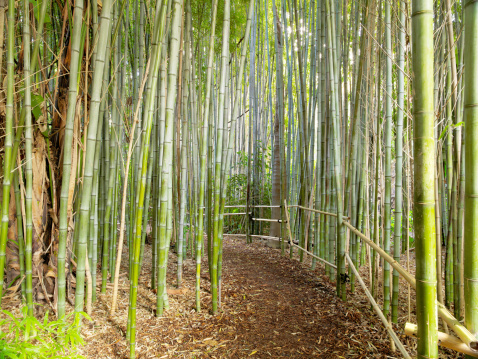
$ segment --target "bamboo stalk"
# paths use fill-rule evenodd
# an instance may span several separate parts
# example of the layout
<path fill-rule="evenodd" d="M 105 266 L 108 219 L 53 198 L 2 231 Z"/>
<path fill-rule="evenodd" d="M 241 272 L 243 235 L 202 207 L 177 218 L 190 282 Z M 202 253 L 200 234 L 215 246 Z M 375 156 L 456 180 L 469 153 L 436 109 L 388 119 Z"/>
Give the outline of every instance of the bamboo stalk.
<path fill-rule="evenodd" d="M 0 236 L 0 305 L 2 300 L 4 285 L 5 252 L 7 241 L 9 214 L 11 171 L 12 144 L 13 130 L 13 122 L 14 82 L 14 58 L 15 4 L 15 0 L 8 0 L 7 25 L 7 81 L 6 96 L 5 119 L 4 161 L 3 166 L 4 173 L 3 178 L 2 222 Z"/>
<path fill-rule="evenodd" d="M 65 316 L 65 297 L 66 293 L 65 272 L 65 265 L 68 228 L 68 210 L 71 168 L 72 168 L 72 150 L 74 126 L 76 107 L 80 106 L 81 102 L 77 103 L 78 85 L 78 71 L 81 66 L 79 59 L 79 55 L 81 40 L 81 33 L 83 9 L 83 0 L 76 0 L 73 15 L 73 27 L 71 47 L 71 57 L 69 82 L 68 101 L 69 105 L 67 111 L 66 123 L 64 133 L 63 146 L 63 162 L 62 183 L 60 197 L 59 232 L 58 247 L 58 289 L 57 308 L 59 317 Z"/>
<path fill-rule="evenodd" d="M 464 62 L 466 74 L 464 81 L 465 86 L 464 95 L 464 112 L 466 139 L 465 146 L 465 166 L 467 174 L 465 178 L 465 205 L 464 254 L 464 289 L 465 311 L 465 325 L 476 336 L 478 332 L 478 316 L 477 312 L 478 294 L 478 266 L 477 262 L 478 252 L 478 179 L 476 175 L 478 168 L 477 148 L 476 143 L 478 139 L 478 114 L 477 110 L 478 98 L 476 87 L 478 68 L 476 61 L 478 54 L 478 39 L 477 35 L 478 23 L 478 5 L 476 1 L 467 0 L 463 3 L 465 16 L 465 29 L 466 33 L 465 40 Z M 471 348 L 478 350 L 478 342 L 475 341 Z"/>

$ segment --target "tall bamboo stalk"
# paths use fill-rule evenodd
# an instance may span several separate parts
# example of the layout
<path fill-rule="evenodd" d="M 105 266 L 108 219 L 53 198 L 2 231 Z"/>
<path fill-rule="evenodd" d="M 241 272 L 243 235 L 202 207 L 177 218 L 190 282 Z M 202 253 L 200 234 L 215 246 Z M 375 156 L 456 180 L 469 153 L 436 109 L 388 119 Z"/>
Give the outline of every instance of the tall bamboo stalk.
<path fill-rule="evenodd" d="M 207 62 L 207 71 L 205 89 L 206 87 L 206 93 L 204 103 L 203 121 L 200 151 L 200 167 L 198 207 L 198 221 L 197 225 L 198 229 L 198 235 L 196 243 L 196 288 L 195 292 L 196 302 L 196 310 L 200 312 L 200 285 L 201 263 L 201 254 L 203 239 L 204 217 L 204 213 L 206 177 L 206 158 L 208 150 L 208 140 L 211 141 L 210 136 L 208 135 L 210 111 L 210 104 L 213 60 L 214 56 L 214 45 L 215 29 L 217 9 L 217 0 L 212 0 L 211 31 L 209 43 Z M 208 221 L 210 221 L 210 217 L 208 217 Z M 211 236 L 207 239 L 211 240 Z"/>
<path fill-rule="evenodd" d="M 404 1 L 399 1 L 399 19 L 398 24 L 399 28 L 398 45 L 398 60 L 397 83 L 397 112 L 396 127 L 395 150 L 396 162 L 395 166 L 396 170 L 395 187 L 395 201 L 394 234 L 394 247 L 393 254 L 395 260 L 399 261 L 401 252 L 400 248 L 402 233 L 402 191 L 403 145 L 403 131 L 404 87 L 404 73 L 403 73 L 405 62 L 404 56 L 405 36 L 405 19 L 406 5 Z M 393 269 L 393 280 L 392 311 L 392 322 L 398 323 L 398 304 L 399 282 L 399 275 L 397 271 Z"/>
<path fill-rule="evenodd" d="M 415 236 L 417 295 L 416 303 L 418 332 L 418 358 L 438 358 L 437 336 L 438 328 L 437 324 L 436 291 L 436 257 L 434 187 L 434 169 L 435 157 L 434 134 L 433 71 L 433 0 L 413 0 L 411 16 L 412 20 L 412 63 L 415 91 L 413 104 L 414 162 L 414 203 L 413 212 Z"/>
<path fill-rule="evenodd" d="M 79 219 L 79 229 L 78 246 L 75 303 L 75 313 L 83 312 L 84 296 L 85 268 L 86 252 L 89 224 L 89 210 L 90 212 L 94 161 L 97 132 L 102 90 L 102 83 L 107 43 L 110 32 L 111 12 L 112 4 L 111 0 L 104 0 L 102 8 L 100 26 L 98 40 L 98 48 L 95 66 L 93 76 L 92 89 L 90 105 L 90 118 L 88 126 L 83 184 L 81 196 Z"/>
<path fill-rule="evenodd" d="M 169 242 L 168 227 L 171 227 L 172 215 L 172 198 L 169 193 L 172 186 L 173 133 L 174 121 L 174 113 L 177 85 L 176 86 L 178 70 L 179 39 L 181 31 L 182 8 L 183 0 L 173 0 L 172 5 L 172 17 L 168 72 L 164 139 L 162 161 L 159 224 L 160 222 L 158 257 L 159 262 L 158 279 L 157 304 L 156 315 L 161 316 L 165 307 L 166 287 L 166 267 Z"/>
<path fill-rule="evenodd" d="M 385 104 L 385 122 L 384 131 L 385 161 L 384 166 L 385 174 L 384 222 L 384 250 L 390 254 L 391 220 L 391 167 L 392 155 L 391 151 L 392 141 L 392 63 L 391 16 L 390 2 L 386 1 L 385 4 L 385 49 L 387 56 L 385 57 L 386 65 L 385 74 L 386 72 Z M 383 269 L 383 314 L 387 318 L 390 310 L 390 265 L 385 261 Z"/>
<path fill-rule="evenodd" d="M 58 316 L 62 318 L 65 314 L 65 268 L 66 250 L 68 230 L 68 211 L 70 178 L 72 163 L 72 155 L 73 133 L 76 109 L 77 105 L 78 83 L 78 70 L 81 65 L 79 61 L 79 55 L 81 39 L 81 34 L 83 10 L 83 0 L 76 0 L 73 15 L 73 22 L 69 84 L 68 101 L 69 105 L 67 111 L 66 123 L 64 133 L 63 167 L 62 182 L 60 197 L 59 231 L 58 256 Z"/>
<path fill-rule="evenodd" d="M 32 141 L 32 124 L 31 101 L 31 87 L 30 64 L 30 1 L 24 0 L 24 5 L 23 9 L 25 14 L 23 26 L 24 60 L 24 86 L 25 100 L 24 105 L 26 113 L 25 116 L 25 171 L 26 178 L 25 201 L 26 222 L 25 251 L 26 300 L 29 316 L 33 316 L 32 269 L 32 253 L 33 231 L 33 206 L 32 202 L 33 180 L 32 151 L 33 146 Z"/>
<path fill-rule="evenodd" d="M 5 123 L 5 131 L 3 173 L 2 212 L 2 220 L 0 236 L 0 305 L 2 299 L 4 283 L 5 253 L 7 240 L 9 217 L 10 188 L 11 180 L 11 167 L 13 127 L 13 121 L 14 111 L 13 107 L 14 95 L 14 54 L 15 22 L 15 0 L 9 0 L 8 4 L 7 21 L 8 25 L 7 30 L 7 81 L 6 96 Z"/>
<path fill-rule="evenodd" d="M 229 48 L 230 14 L 230 0 L 225 0 L 222 43 L 221 62 L 221 71 L 218 102 L 218 118 L 215 163 L 214 194 L 214 211 L 213 215 L 214 219 L 212 246 L 212 265 L 211 280 L 212 310 L 215 315 L 218 309 L 218 267 L 219 245 L 219 231 L 221 192 L 221 169 L 223 158 L 223 153 L 224 112 L 226 90 L 227 72 Z"/>
<path fill-rule="evenodd" d="M 162 45 L 161 44 L 165 28 L 167 2 L 163 1 L 156 4 L 154 27 L 153 33 L 151 58 L 152 62 L 152 70 L 148 76 L 148 88 L 146 94 L 143 116 L 143 125 L 145 129 L 143 136 L 141 152 L 141 174 L 138 183 L 137 198 L 138 207 L 136 208 L 134 226 L 135 226 L 133 247 L 131 251 L 133 253 L 130 288 L 130 299 L 128 321 L 129 326 L 130 358 L 135 358 L 136 318 L 137 291 L 140 267 L 141 242 L 143 226 L 143 213 L 145 202 L 145 197 L 147 176 L 151 134 L 152 130 L 154 106 L 157 89 L 157 81 L 160 65 Z M 153 165 L 149 165 L 150 169 Z"/>
<path fill-rule="evenodd" d="M 465 219 L 464 242 L 464 289 L 465 311 L 465 325 L 476 337 L 478 333 L 478 264 L 477 260 L 478 254 L 478 178 L 476 174 L 478 170 L 478 150 L 476 144 L 478 137 L 478 94 L 477 87 L 478 65 L 478 2 L 470 0 L 466 0 L 463 5 L 464 9 L 465 39 L 464 63 L 466 75 L 464 79 L 464 109 L 465 131 L 465 166 L 467 174 L 465 178 Z"/>

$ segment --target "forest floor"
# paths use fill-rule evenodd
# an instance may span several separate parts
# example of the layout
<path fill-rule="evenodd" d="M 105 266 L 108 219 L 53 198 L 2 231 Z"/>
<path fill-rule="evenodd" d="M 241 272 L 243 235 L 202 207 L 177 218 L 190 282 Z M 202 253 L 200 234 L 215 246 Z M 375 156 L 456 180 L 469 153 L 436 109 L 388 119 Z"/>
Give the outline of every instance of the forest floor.
<path fill-rule="evenodd" d="M 361 288 L 357 287 L 355 294 L 349 294 L 347 303 L 338 299 L 335 293 L 335 284 L 329 281 L 322 264 L 318 264 L 316 270 L 311 270 L 309 258 L 302 263 L 287 256 L 281 256 L 280 251 L 269 248 L 262 242 L 245 245 L 245 237 L 227 236 L 224 241 L 222 294 L 222 305 L 217 316 L 210 315 L 211 302 L 210 287 L 207 272 L 207 258 L 203 259 L 201 290 L 202 311 L 198 314 L 194 309 L 195 262 L 191 259 L 185 260 L 182 290 L 175 289 L 170 283 L 176 283 L 176 256 L 171 252 L 168 265 L 169 303 L 170 307 L 160 319 L 154 316 L 156 296 L 150 288 L 151 258 L 150 245 L 146 246 L 143 269 L 139 287 L 137 313 L 137 358 L 244 358 L 248 357 L 269 358 L 285 357 L 292 358 L 400 358 L 400 352 L 392 352 L 388 335 L 381 322 L 372 310 Z M 81 353 L 89 358 L 127 358 L 129 351 L 125 338 L 128 302 L 128 284 L 123 275 L 120 281 L 119 302 L 118 310 L 113 318 L 109 318 L 108 314 L 111 303 L 111 287 L 106 295 L 99 295 L 92 314 L 94 322 L 85 325 L 82 331 L 87 344 L 81 349 Z M 413 356 L 416 344 L 415 340 L 403 337 L 403 325 L 408 316 L 406 312 L 399 319 L 401 325 L 394 328 Z M 401 290 L 402 311 L 406 311 L 407 290 Z M 456 357 L 441 350 L 443 357 Z"/>

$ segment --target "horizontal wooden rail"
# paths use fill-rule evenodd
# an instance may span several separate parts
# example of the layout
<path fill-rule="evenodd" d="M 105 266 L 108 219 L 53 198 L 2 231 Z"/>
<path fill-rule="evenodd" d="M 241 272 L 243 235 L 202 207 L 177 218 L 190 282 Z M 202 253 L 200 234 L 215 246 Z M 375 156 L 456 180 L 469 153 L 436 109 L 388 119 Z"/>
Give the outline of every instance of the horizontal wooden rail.
<path fill-rule="evenodd" d="M 281 223 L 284 222 L 280 219 L 274 219 L 258 218 L 252 218 L 253 221 L 259 221 L 272 222 L 276 222 Z"/>
<path fill-rule="evenodd" d="M 253 205 L 249 207 L 256 208 L 281 208 L 281 206 L 279 205 Z"/>
<path fill-rule="evenodd" d="M 281 206 L 279 205 L 251 205 L 248 207 L 253 208 L 281 208 Z M 226 205 L 228 206 L 224 206 L 224 208 L 245 208 L 248 206 L 246 205 Z"/>
<path fill-rule="evenodd" d="M 279 237 L 270 236 L 260 235 L 250 235 L 250 237 L 260 238 L 265 240 L 269 240 L 280 241 L 281 238 Z"/>
<path fill-rule="evenodd" d="M 350 267 L 354 273 L 359 282 L 363 289 L 373 308 L 381 320 L 389 334 L 404 358 L 412 358 L 410 356 L 394 331 L 391 324 L 388 321 L 374 299 L 354 265 L 353 262 L 347 253 L 344 254 L 348 262 Z"/>
<path fill-rule="evenodd" d="M 222 215 L 226 216 L 239 215 L 245 215 L 248 213 L 244 212 L 242 213 L 225 213 Z"/>

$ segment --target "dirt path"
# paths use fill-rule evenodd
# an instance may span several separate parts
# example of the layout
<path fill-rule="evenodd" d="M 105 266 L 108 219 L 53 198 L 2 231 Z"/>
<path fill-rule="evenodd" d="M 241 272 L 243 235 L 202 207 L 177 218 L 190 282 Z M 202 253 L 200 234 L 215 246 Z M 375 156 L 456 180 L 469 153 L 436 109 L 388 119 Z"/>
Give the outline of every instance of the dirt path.
<path fill-rule="evenodd" d="M 224 244 L 222 307 L 218 316 L 211 316 L 209 310 L 211 301 L 206 263 L 204 259 L 202 286 L 202 310 L 199 314 L 194 311 L 194 261 L 186 261 L 184 272 L 184 293 L 170 294 L 170 308 L 162 319 L 153 316 L 156 297 L 149 287 L 151 252 L 147 247 L 144 260 L 145 266 L 139 292 L 137 354 L 137 358 L 244 358 L 248 357 L 271 358 L 285 357 L 292 358 L 342 358 L 381 358 L 400 357 L 390 352 L 388 339 L 384 329 L 365 301 L 355 297 L 349 302 L 343 302 L 334 295 L 335 286 L 324 275 L 324 268 L 320 264 L 315 271 L 310 271 L 310 266 L 280 255 L 279 251 L 267 248 L 261 242 L 245 246 L 243 238 L 228 237 Z M 108 320 L 106 314 L 111 301 L 111 295 L 101 296 L 93 316 L 95 323 L 84 328 L 87 344 L 82 351 L 90 358 L 127 358 L 128 350 L 125 339 L 128 297 L 127 284 L 124 280 L 121 286 L 119 309 L 116 317 Z M 175 283 L 175 256 L 170 254 L 168 284 Z"/>

